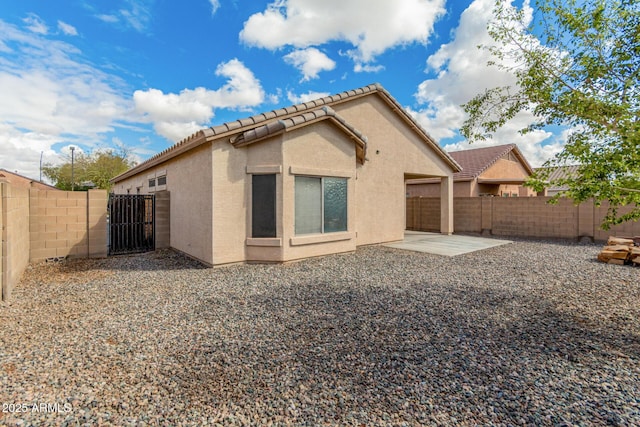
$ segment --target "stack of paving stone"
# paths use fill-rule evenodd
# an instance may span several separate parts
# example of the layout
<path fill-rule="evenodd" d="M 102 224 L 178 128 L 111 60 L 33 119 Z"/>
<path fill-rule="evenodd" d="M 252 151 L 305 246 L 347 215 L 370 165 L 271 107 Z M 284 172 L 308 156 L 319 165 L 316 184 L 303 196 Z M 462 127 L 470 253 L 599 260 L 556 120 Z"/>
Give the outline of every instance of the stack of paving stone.
<path fill-rule="evenodd" d="M 640 236 L 631 238 L 621 238 L 610 236 L 606 245 L 598 255 L 598 260 L 611 264 L 616 264 L 620 265 L 631 264 L 636 266 L 640 266 Z"/>

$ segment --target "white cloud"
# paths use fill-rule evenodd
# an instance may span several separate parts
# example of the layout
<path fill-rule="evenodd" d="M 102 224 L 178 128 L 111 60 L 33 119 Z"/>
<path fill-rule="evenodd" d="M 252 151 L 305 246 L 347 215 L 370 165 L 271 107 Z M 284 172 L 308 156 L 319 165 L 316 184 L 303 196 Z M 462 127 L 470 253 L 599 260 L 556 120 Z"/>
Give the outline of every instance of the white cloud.
<path fill-rule="evenodd" d="M 242 110 L 246 110 L 263 102 L 265 98 L 265 94 L 260 83 L 249 69 L 236 58 L 218 66 L 215 74 L 229 79 L 220 89 L 212 90 L 201 87 L 194 89 L 185 89 L 178 94 L 171 93 L 167 94 L 158 89 L 140 90 L 134 92 L 134 99 L 136 111 L 144 116 L 147 121 L 152 122 L 157 133 L 173 141 L 182 139 L 202 128 L 214 117 L 214 108 L 226 108 Z"/>
<path fill-rule="evenodd" d="M 303 103 L 325 97 L 331 94 L 327 92 L 318 92 L 310 91 L 304 94 L 297 95 L 288 90 L 287 95 L 288 100 L 293 104 L 298 104 Z"/>
<path fill-rule="evenodd" d="M 220 7 L 221 6 L 219 0 L 209 0 L 209 1 L 211 8 L 211 14 L 214 15 Z"/>
<path fill-rule="evenodd" d="M 486 65 L 489 60 L 493 59 L 485 49 L 478 49 L 478 45 L 491 45 L 493 41 L 487 30 L 487 26 L 493 15 L 494 0 L 475 0 L 461 15 L 458 28 L 454 31 L 452 41 L 441 46 L 427 61 L 428 69 L 436 73 L 437 77 L 423 81 L 419 86 L 415 98 L 422 107 L 410 112 L 435 139 L 454 138 L 466 118 L 466 114 L 461 106 L 486 89 L 501 86 L 516 85 L 516 80 L 512 74 Z M 542 141 L 548 142 L 554 136 L 549 132 L 541 130 L 522 135 L 517 132 L 534 120 L 530 113 L 524 112 L 519 114 L 496 133 L 489 141 L 475 143 L 470 146 L 467 142 L 451 144 L 444 148 L 450 151 L 499 144 L 516 143 L 532 165 L 539 165 L 558 149 L 557 141 L 553 145 L 541 146 Z M 525 1 L 525 12 L 531 17 L 532 10 Z"/>
<path fill-rule="evenodd" d="M 44 151 L 45 161 L 54 161 L 55 155 L 52 146 L 59 143 L 81 143 L 87 146 L 100 143 L 103 139 L 103 134 L 111 131 L 127 119 L 132 103 L 124 93 L 124 83 L 118 78 L 108 74 L 81 60 L 81 52 L 73 45 L 63 42 L 50 40 L 38 33 L 23 31 L 12 25 L 0 20 L 0 44 L 6 46 L 0 57 L 0 91 L 2 98 L 0 105 L 0 166 L 33 177 L 38 177 L 40 153 Z"/>
<path fill-rule="evenodd" d="M 111 23 L 111 24 L 119 22 L 119 20 L 118 16 L 114 15 L 106 14 L 100 14 L 95 16 L 97 17 L 96 18 L 106 23 Z"/>
<path fill-rule="evenodd" d="M 0 123 L 0 167 L 34 179 L 39 179 L 41 152 L 43 163 L 54 163 L 59 161 L 58 155 L 51 148 L 52 145 L 60 140 L 54 136 L 35 132 L 23 132 L 10 125 L 4 123 Z"/>
<path fill-rule="evenodd" d="M 300 70 L 303 75 L 302 81 L 318 78 L 318 73 L 322 71 L 329 71 L 334 69 L 336 65 L 335 61 L 329 58 L 326 54 L 315 48 L 308 48 L 306 49 L 296 50 L 284 56 L 285 61 Z"/>
<path fill-rule="evenodd" d="M 303 48 L 318 46 L 331 41 L 344 41 L 349 43 L 355 48 L 348 53 L 356 63 L 368 63 L 378 55 L 391 48 L 416 42 L 425 44 L 432 33 L 435 21 L 445 13 L 445 0 L 346 0 L 277 0 L 267 6 L 265 11 L 250 16 L 240 34 L 241 40 L 248 45 L 275 50 L 284 46 Z"/>
<path fill-rule="evenodd" d="M 58 29 L 64 34 L 70 36 L 77 36 L 78 34 L 77 29 L 73 26 L 62 21 L 58 20 L 57 25 L 58 23 Z"/>
<path fill-rule="evenodd" d="M 23 19 L 23 22 L 27 24 L 26 28 L 30 31 L 34 33 L 41 34 L 48 34 L 48 27 L 44 21 L 36 14 L 30 13 L 27 17 Z"/>
<path fill-rule="evenodd" d="M 141 33 L 146 33 L 151 23 L 152 16 L 151 11 L 151 0 L 123 0 L 124 6 L 109 13 L 97 14 L 94 16 L 98 19 L 106 23 L 113 24 L 117 24 L 124 28 L 130 28 Z"/>
<path fill-rule="evenodd" d="M 376 73 L 384 70 L 386 68 L 382 65 L 360 64 L 356 64 L 354 67 L 354 72 L 359 73 L 361 72 Z"/>

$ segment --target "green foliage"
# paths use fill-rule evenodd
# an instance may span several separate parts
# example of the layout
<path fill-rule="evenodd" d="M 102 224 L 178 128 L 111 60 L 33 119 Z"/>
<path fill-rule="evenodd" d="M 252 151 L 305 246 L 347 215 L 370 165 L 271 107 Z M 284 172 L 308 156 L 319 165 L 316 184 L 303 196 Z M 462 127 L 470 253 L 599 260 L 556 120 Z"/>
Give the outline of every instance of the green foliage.
<path fill-rule="evenodd" d="M 96 188 L 110 190 L 111 186 L 110 179 L 131 168 L 134 164 L 129 158 L 127 150 L 122 149 L 118 152 L 110 149 L 108 150 L 98 150 L 89 155 L 82 153 L 75 153 L 73 161 L 73 188 L 78 191 Z M 70 155 L 64 164 L 56 166 L 49 164 L 43 166 L 43 174 L 55 182 L 55 187 L 68 191 L 72 189 L 72 163 Z"/>
<path fill-rule="evenodd" d="M 533 113 L 536 121 L 519 132 L 525 133 L 551 125 L 561 125 L 571 130 L 562 152 L 544 164 L 546 169 L 534 176 L 529 185 L 539 191 L 551 184 L 568 186 L 568 190 L 557 196 L 568 196 L 578 203 L 592 198 L 599 204 L 608 199 L 611 206 L 602 226 L 606 229 L 615 224 L 640 218 L 640 121 L 640 3 L 635 0 L 539 0 L 536 4 L 535 28 L 528 26 L 525 13 L 498 1 L 495 10 L 495 18 L 488 29 L 496 44 L 487 48 L 495 60 L 491 64 L 514 75 L 517 83 L 513 86 L 488 89 L 463 106 L 468 116 L 460 132 L 471 141 L 485 139 L 521 111 Z M 549 168 L 581 164 L 577 176 L 548 183 Z M 619 206 L 631 206 L 631 212 L 620 214 Z"/>

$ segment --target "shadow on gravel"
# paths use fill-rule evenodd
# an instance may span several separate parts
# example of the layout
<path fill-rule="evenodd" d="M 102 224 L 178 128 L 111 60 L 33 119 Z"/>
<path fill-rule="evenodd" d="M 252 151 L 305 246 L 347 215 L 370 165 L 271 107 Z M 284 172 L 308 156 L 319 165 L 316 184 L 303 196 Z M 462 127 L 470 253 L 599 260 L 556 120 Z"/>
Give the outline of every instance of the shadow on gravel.
<path fill-rule="evenodd" d="M 162 249 L 152 252 L 110 256 L 105 258 L 87 259 L 69 259 L 51 262 L 60 272 L 69 273 L 96 270 L 137 271 L 179 270 L 194 269 L 205 269 L 209 267 L 199 261 L 171 249 Z"/>
<path fill-rule="evenodd" d="M 615 370 L 611 364 L 621 358 L 623 363 L 640 358 L 639 336 L 591 326 L 555 310 L 552 304 L 533 296 L 480 289 L 433 289 L 422 283 L 400 290 L 373 286 L 367 291 L 337 291 L 329 283 L 305 282 L 274 288 L 272 293 L 252 296 L 239 311 L 229 312 L 223 299 L 208 299 L 195 309 L 215 329 L 220 327 L 216 319 L 233 316 L 230 327 L 205 347 L 177 354 L 183 370 L 171 374 L 183 380 L 183 392 L 193 399 L 218 407 L 222 405 L 240 412 L 262 406 L 292 422 L 319 423 L 383 423 L 436 424 L 440 422 L 537 424 L 590 421 L 617 425 L 624 414 L 623 404 L 610 394 L 611 386 L 638 410 L 635 379 Z"/>

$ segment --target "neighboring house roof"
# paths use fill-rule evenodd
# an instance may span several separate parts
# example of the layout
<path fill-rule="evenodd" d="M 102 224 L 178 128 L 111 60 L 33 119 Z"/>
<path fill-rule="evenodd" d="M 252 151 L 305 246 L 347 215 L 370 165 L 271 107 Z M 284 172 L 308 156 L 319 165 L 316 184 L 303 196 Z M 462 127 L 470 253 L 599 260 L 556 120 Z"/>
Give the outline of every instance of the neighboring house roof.
<path fill-rule="evenodd" d="M 471 181 L 479 178 L 480 175 L 491 167 L 500 159 L 511 153 L 516 157 L 523 166 L 529 175 L 533 174 L 533 169 L 515 144 L 502 145 L 450 152 L 449 155 L 462 167 L 462 171 L 453 174 L 454 182 L 465 181 Z M 428 178 L 422 179 L 411 180 L 410 184 L 435 183 L 440 183 L 439 179 Z M 508 178 L 504 179 L 488 179 L 483 181 L 487 183 L 491 182 L 496 183 L 510 183 L 514 180 Z"/>
<path fill-rule="evenodd" d="M 572 178 L 577 176 L 580 165 L 571 165 L 567 166 L 561 166 L 553 168 L 536 168 L 536 171 L 540 171 L 550 169 L 551 171 L 548 177 L 547 182 L 552 182 L 557 180 L 562 179 Z M 551 185 L 547 187 L 547 191 L 556 192 L 568 190 L 568 186 L 564 185 L 560 186 Z"/>
<path fill-rule="evenodd" d="M 34 188 L 42 190 L 60 190 L 53 186 L 47 184 L 13 172 L 0 168 L 0 179 L 4 179 L 9 183 L 16 186 Z"/>
<path fill-rule="evenodd" d="M 358 158 L 362 163 L 366 152 L 366 137 L 343 119 L 330 107 L 348 101 L 372 94 L 377 94 L 396 112 L 403 118 L 408 125 L 421 135 L 424 142 L 428 145 L 455 171 L 461 171 L 460 165 L 440 147 L 403 107 L 379 84 L 373 84 L 367 86 L 284 108 L 225 123 L 220 125 L 201 130 L 150 158 L 111 180 L 115 183 L 144 171 L 205 143 L 220 139 L 224 137 L 229 137 L 232 144 L 237 147 L 243 146 L 261 140 L 270 136 L 284 132 L 322 120 L 329 119 L 349 135 L 356 142 Z"/>

